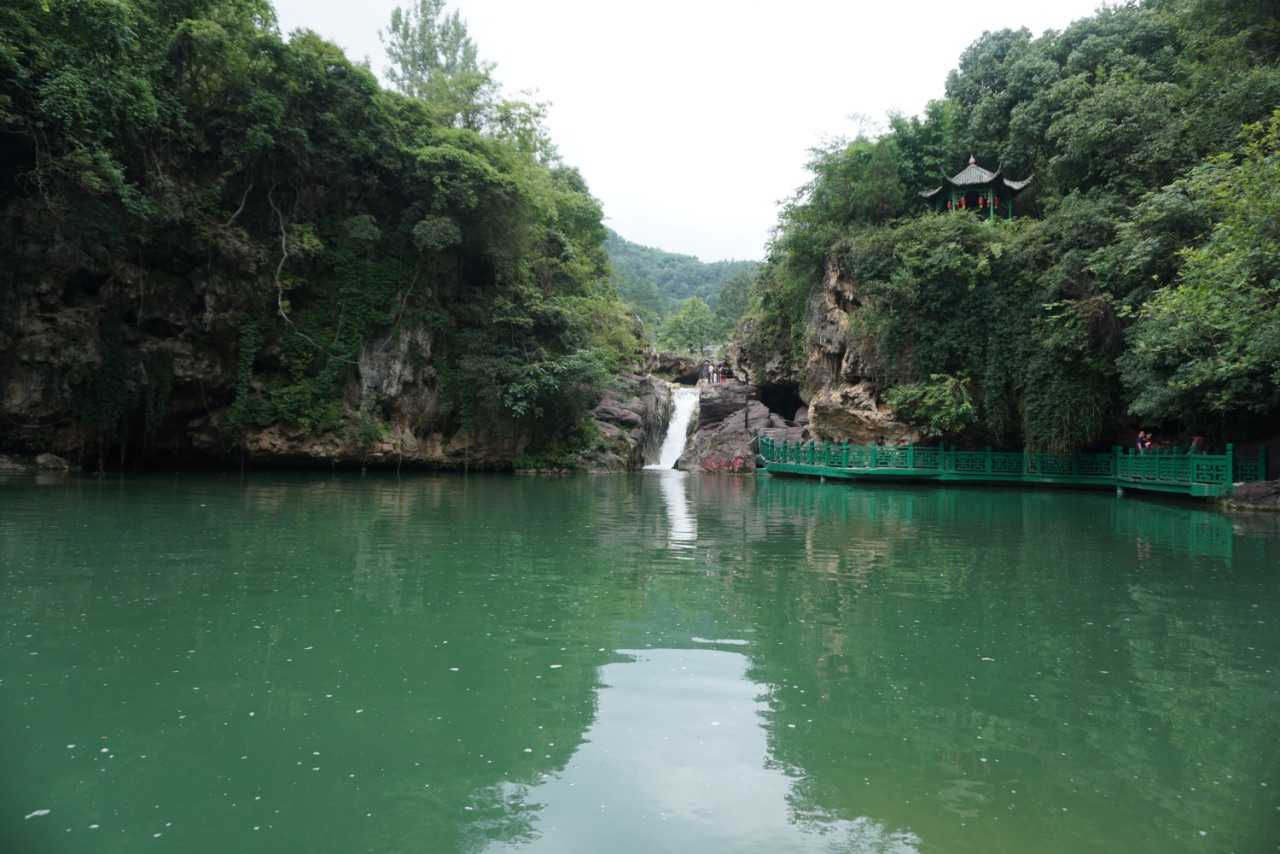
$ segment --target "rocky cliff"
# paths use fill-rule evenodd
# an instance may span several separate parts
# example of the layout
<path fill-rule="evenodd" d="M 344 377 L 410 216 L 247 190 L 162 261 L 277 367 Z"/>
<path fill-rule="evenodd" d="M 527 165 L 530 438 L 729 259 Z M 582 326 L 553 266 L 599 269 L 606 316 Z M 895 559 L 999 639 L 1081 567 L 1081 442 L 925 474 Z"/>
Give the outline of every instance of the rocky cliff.
<path fill-rule="evenodd" d="M 452 106 L 383 89 L 370 71 L 309 30 L 282 37 L 261 4 L 111 3 L 109 16 L 93 3 L 19 3 L 0 15 L 0 452 L 57 452 L 75 464 L 111 468 L 153 464 L 262 463 L 559 469 L 631 467 L 642 457 L 648 413 L 638 426 L 593 420 L 592 409 L 613 397 L 613 419 L 637 400 L 658 403 L 633 377 L 649 372 L 636 321 L 611 288 L 603 210 L 580 172 L 556 155 L 536 107 L 498 99 L 496 84 L 479 87 L 465 110 L 476 120 L 455 124 Z"/>
<path fill-rule="evenodd" d="M 246 346 L 247 331 L 239 324 L 246 299 L 237 268 L 212 251 L 203 265 L 175 249 L 164 268 L 152 257 L 136 263 L 87 242 L 60 239 L 57 223 L 32 206 L 25 216 L 8 220 L 11 262 L 0 278 L 0 450 L 27 457 L 49 451 L 89 468 L 141 465 L 243 464 L 511 469 L 515 467 L 628 471 L 642 467 L 657 442 L 671 407 L 666 384 L 647 375 L 653 353 L 614 380 L 592 410 L 593 427 L 576 447 L 540 457 L 532 435 L 518 425 L 465 422 L 441 400 L 437 332 L 423 319 L 403 320 L 391 330 L 365 340 L 355 360 L 340 360 L 343 377 L 327 406 L 331 423 L 321 429 L 304 421 L 259 423 L 235 410 L 237 396 L 242 400 L 280 382 L 282 355 L 290 347 L 313 347 L 324 360 L 324 342 L 302 341 L 294 329 Z"/>
<path fill-rule="evenodd" d="M 821 286 L 811 299 L 803 350 L 799 357 L 788 349 L 791 342 L 762 342 L 760 330 L 750 322 L 739 328 L 727 352 L 738 375 L 751 378 L 772 415 L 785 423 L 777 427 L 807 426 L 815 440 L 867 444 L 903 444 L 921 440 L 920 431 L 899 419 L 879 398 L 878 368 L 867 341 L 859 339 L 850 330 L 850 319 L 861 303 L 855 285 L 840 273 L 839 266 L 830 258 Z M 791 435 L 779 432 L 778 439 L 791 439 Z"/>

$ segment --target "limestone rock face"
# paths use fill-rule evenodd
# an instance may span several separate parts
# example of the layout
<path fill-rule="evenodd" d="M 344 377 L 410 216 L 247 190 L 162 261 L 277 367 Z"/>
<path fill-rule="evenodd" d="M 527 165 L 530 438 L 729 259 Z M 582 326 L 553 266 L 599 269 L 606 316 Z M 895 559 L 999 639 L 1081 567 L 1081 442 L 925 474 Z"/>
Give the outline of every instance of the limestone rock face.
<path fill-rule="evenodd" d="M 774 346 L 754 349 L 746 347 L 745 342 L 759 339 L 763 334 L 756 319 L 749 318 L 741 323 L 733 338 L 725 348 L 725 360 L 734 368 L 735 376 L 759 388 L 792 385 L 799 381 L 796 367 L 792 364 L 784 342 L 774 342 Z"/>
<path fill-rule="evenodd" d="M 27 467 L 14 461 L 6 456 L 0 454 L 0 473 L 19 473 L 27 471 Z"/>
<path fill-rule="evenodd" d="M 619 473 L 639 470 L 647 463 L 656 459 L 662 434 L 672 410 L 672 392 L 669 384 L 652 376 L 627 375 L 623 378 L 623 387 L 631 390 L 632 396 L 624 402 L 613 396 L 607 397 L 596 406 L 592 413 L 598 431 L 606 440 L 606 447 L 584 455 L 582 466 L 588 471 L 604 473 Z"/>
<path fill-rule="evenodd" d="M 215 229 L 199 247 L 187 242 L 189 224 L 177 225 L 142 255 L 123 255 L 61 226 L 60 217 L 37 198 L 6 205 L 0 220 L 0 294 L 0 450 L 25 457 L 47 450 L 75 464 L 254 464 L 509 469 L 530 455 L 531 431 L 513 419 L 502 424 L 475 423 L 444 407 L 441 372 L 445 359 L 436 315 L 426 312 L 425 285 L 399 305 L 390 328 L 369 334 L 353 358 L 344 360 L 331 385 L 280 397 L 281 388 L 291 383 L 284 354 L 300 342 L 273 317 L 265 332 L 247 321 L 263 318 L 264 258 L 238 228 Z M 669 398 L 662 380 L 645 380 L 658 364 L 654 352 L 646 349 L 617 383 L 616 399 L 602 401 L 598 424 L 603 450 L 591 452 L 581 465 L 592 470 L 631 470 L 642 465 L 665 420 Z M 434 287 L 461 287 L 460 271 L 439 271 Z M 276 408 L 273 415 L 256 415 L 251 404 L 269 400 Z M 328 360 L 324 340 L 306 342 Z"/>
<path fill-rule="evenodd" d="M 810 401 L 809 416 L 814 433 L 824 441 L 841 442 L 847 441 L 851 444 L 882 444 L 897 445 L 921 441 L 919 431 L 897 420 L 892 411 L 876 400 L 870 383 L 864 381 L 853 385 L 843 384 L 819 390 Z"/>
<path fill-rule="evenodd" d="M 1226 506 L 1232 509 L 1261 510 L 1276 512 L 1280 512 L 1280 480 L 1274 480 L 1244 483 L 1236 487 L 1225 502 Z"/>
<path fill-rule="evenodd" d="M 704 384 L 700 388 L 697 429 L 701 430 L 706 427 L 718 424 L 736 413 L 741 413 L 750 401 L 758 401 L 758 391 L 755 387 L 743 383 L 725 382 Z"/>
<path fill-rule="evenodd" d="M 382 340 L 366 341 L 362 347 L 359 359 L 359 387 L 361 400 L 376 399 L 396 399 L 405 394 L 407 389 L 431 389 L 437 372 L 432 362 L 432 336 L 424 325 L 412 325 L 401 334 Z M 434 410 L 434 395 L 413 401 L 419 405 L 412 408 Z"/>
<path fill-rule="evenodd" d="M 673 382 L 692 384 L 698 380 L 702 361 L 692 356 L 668 351 L 658 351 L 655 357 L 655 362 L 652 372 L 657 375 Z"/>
<path fill-rule="evenodd" d="M 0 317 L 0 449 L 30 454 L 47 450 L 76 462 L 103 458 L 101 433 L 83 418 L 67 415 L 85 410 L 86 388 L 106 388 L 134 411 L 133 421 L 115 436 L 129 436 L 131 461 L 143 448 L 150 459 L 176 463 L 243 462 L 258 464 L 507 469 L 528 452 L 529 436 L 483 424 L 465 425 L 440 402 L 436 337 L 428 323 L 405 318 L 389 333 L 372 337 L 362 345 L 348 384 L 337 391 L 342 427 L 318 432 L 281 425 L 229 427 L 228 412 L 238 392 L 242 331 L 234 323 L 246 310 L 234 300 L 243 297 L 242 269 L 226 267 L 225 259 L 184 275 L 142 269 L 109 254 L 55 241 L 31 245 L 18 254 L 22 268 L 0 272 L 0 284 L 7 288 Z M 664 382 L 643 377 L 655 358 L 647 352 L 620 384 L 632 396 L 602 402 L 601 429 L 608 450 L 582 461 L 588 470 L 627 471 L 641 467 L 665 420 L 669 399 Z M 267 394 L 281 369 L 282 342 L 267 340 L 256 354 L 247 383 L 253 393 Z M 123 459 L 117 447 L 105 459 Z"/>
<path fill-rule="evenodd" d="M 810 302 L 809 348 L 805 370 L 806 384 L 811 391 L 843 384 L 855 384 L 874 373 L 873 364 L 876 356 L 867 340 L 855 338 L 850 331 L 850 317 L 862 305 L 853 283 L 841 276 L 837 264 L 829 258 L 821 289 Z"/>
<path fill-rule="evenodd" d="M 60 470 L 65 471 L 70 469 L 70 465 L 68 461 L 56 455 L 49 453 L 44 453 L 37 456 L 35 461 L 37 466 L 41 469 L 48 470 Z"/>
<path fill-rule="evenodd" d="M 754 440 L 757 433 L 768 425 L 771 414 L 766 406 L 758 400 L 758 389 L 745 383 L 728 382 L 702 385 L 700 392 L 697 427 L 676 465 L 676 469 L 723 474 L 752 474 L 755 470 Z"/>
<path fill-rule="evenodd" d="M 764 435 L 779 441 L 849 442 L 853 444 L 901 444 L 920 441 L 919 431 L 896 418 L 893 412 L 878 399 L 879 358 L 870 341 L 856 336 L 855 316 L 862 303 L 856 284 L 842 274 L 834 257 L 828 259 L 822 284 L 810 301 L 803 364 L 795 365 L 791 341 L 764 343 L 754 320 L 739 327 L 729 351 L 735 367 L 759 385 L 762 399 L 771 400 L 780 411 L 769 414 Z M 793 390 L 789 398 L 777 392 L 783 389 Z"/>

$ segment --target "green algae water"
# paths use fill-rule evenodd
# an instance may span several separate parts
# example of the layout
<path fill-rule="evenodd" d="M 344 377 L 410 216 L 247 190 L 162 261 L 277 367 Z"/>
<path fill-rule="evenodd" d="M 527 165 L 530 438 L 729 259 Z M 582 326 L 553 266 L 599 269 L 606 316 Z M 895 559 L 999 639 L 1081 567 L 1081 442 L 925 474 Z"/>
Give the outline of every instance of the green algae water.
<path fill-rule="evenodd" d="M 7 852 L 998 852 L 1260 852 L 1280 844 L 1280 529 L 1274 516 L 1227 516 L 1200 506 L 1101 493 L 872 487 L 646 472 L 635 476 L 562 478 L 318 475 L 46 477 L 0 480 L 0 850 Z"/>

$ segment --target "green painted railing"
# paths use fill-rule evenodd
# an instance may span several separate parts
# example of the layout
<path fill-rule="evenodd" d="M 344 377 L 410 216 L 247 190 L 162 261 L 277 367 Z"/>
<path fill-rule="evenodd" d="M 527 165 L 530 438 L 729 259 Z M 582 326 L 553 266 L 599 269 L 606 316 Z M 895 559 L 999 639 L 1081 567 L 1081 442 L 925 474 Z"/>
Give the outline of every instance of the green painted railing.
<path fill-rule="evenodd" d="M 956 481 L 1051 483 L 1067 485 L 1128 487 L 1202 495 L 1229 494 L 1234 483 L 1266 479 L 1268 464 L 1266 446 L 1260 447 L 1257 456 L 1239 457 L 1230 444 L 1222 454 L 1193 454 L 1175 450 L 1141 454 L 1117 447 L 1110 453 L 1080 454 L 1057 454 L 1034 452 L 961 451 L 947 447 L 892 446 L 777 442 L 761 436 L 758 453 L 766 470 L 778 473 L 853 479 L 890 479 L 907 478 Z"/>

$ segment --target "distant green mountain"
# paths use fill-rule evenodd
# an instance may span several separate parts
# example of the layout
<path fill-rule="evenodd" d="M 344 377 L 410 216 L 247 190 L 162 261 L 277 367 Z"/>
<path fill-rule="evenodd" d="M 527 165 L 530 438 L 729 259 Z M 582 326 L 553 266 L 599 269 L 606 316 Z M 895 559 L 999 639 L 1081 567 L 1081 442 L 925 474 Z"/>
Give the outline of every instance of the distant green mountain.
<path fill-rule="evenodd" d="M 621 299 L 661 318 L 677 310 L 681 302 L 690 297 L 699 297 L 713 309 L 726 282 L 739 273 L 753 274 L 759 266 L 758 262 L 733 260 L 705 263 L 693 256 L 676 254 L 630 242 L 609 229 L 605 245 L 614 269 L 614 281 Z"/>

